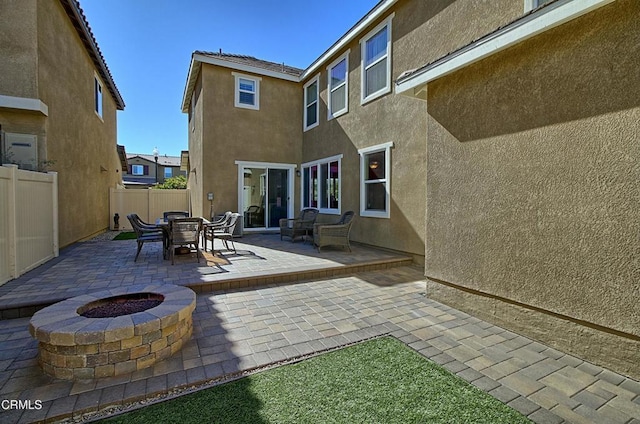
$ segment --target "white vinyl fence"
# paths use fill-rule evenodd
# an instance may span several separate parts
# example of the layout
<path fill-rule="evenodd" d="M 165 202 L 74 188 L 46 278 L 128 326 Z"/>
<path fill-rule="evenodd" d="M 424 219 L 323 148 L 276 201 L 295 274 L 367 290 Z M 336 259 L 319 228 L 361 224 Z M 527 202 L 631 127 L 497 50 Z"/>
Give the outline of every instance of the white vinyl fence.
<path fill-rule="evenodd" d="M 144 221 L 150 223 L 155 223 L 156 219 L 161 218 L 164 211 L 190 211 L 190 205 L 189 190 L 183 189 L 174 189 L 170 190 L 160 189 L 110 189 L 110 211 L 111 221 L 110 228 L 115 230 L 113 217 L 117 212 L 119 216 L 119 229 L 123 229 L 132 230 L 131 225 L 127 218 L 127 214 L 136 213 Z"/>
<path fill-rule="evenodd" d="M 2 165 L 0 169 L 0 285 L 5 283 L 59 255 L 58 234 L 58 197 L 57 172 L 43 173 L 18 169 L 17 165 Z"/>

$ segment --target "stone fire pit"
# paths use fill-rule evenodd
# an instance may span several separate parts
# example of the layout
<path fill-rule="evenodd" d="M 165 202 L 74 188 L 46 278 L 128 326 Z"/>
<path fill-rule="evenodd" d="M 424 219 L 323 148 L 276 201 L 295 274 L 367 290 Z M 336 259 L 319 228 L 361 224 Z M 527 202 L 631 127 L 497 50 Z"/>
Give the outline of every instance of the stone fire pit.
<path fill-rule="evenodd" d="M 196 297 L 194 292 L 187 288 L 173 285 L 137 285 L 102 291 L 65 300 L 38 311 L 31 319 L 29 329 L 32 336 L 39 341 L 40 355 L 39 360 L 44 372 L 56 378 L 71 380 L 107 377 L 131 372 L 145 368 L 177 352 L 192 335 L 192 313 L 195 308 Z M 96 319 L 90 316 L 109 316 Z"/>

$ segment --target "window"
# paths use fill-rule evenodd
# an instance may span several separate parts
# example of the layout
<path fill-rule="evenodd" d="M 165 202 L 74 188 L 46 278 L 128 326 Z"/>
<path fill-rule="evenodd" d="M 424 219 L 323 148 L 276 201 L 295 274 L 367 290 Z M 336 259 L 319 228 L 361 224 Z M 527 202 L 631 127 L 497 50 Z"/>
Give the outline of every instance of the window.
<path fill-rule="evenodd" d="M 304 89 L 304 102 L 305 106 L 304 113 L 304 129 L 305 131 L 315 127 L 319 124 L 319 109 L 318 105 L 319 95 L 319 74 L 315 78 L 305 84 Z"/>
<path fill-rule="evenodd" d="M 365 103 L 381 96 L 391 91 L 391 21 L 393 14 L 382 23 L 361 40 L 361 102 Z"/>
<path fill-rule="evenodd" d="M 342 57 L 328 67 L 328 119 L 332 119 L 345 113 L 348 111 L 348 56 L 351 51 L 347 51 Z"/>
<path fill-rule="evenodd" d="M 259 110 L 259 87 L 261 78 L 241 74 L 233 72 L 235 79 L 235 107 Z"/>
<path fill-rule="evenodd" d="M 387 143 L 359 150 L 361 174 L 360 193 L 360 215 L 368 217 L 389 218 L 390 214 L 390 179 L 391 175 L 390 170 L 391 165 L 390 156 L 390 149 L 394 146 L 392 142 Z"/>
<path fill-rule="evenodd" d="M 319 209 L 322 213 L 335 214 L 340 214 L 341 206 L 341 163 L 342 155 L 338 155 L 333 157 L 303 164 L 302 167 L 303 174 L 302 183 L 302 207 L 311 207 Z"/>
<path fill-rule="evenodd" d="M 97 76 L 94 76 L 94 109 L 96 114 L 101 118 L 103 117 L 103 87 Z"/>
<path fill-rule="evenodd" d="M 164 178 L 171 178 L 173 173 L 172 171 L 173 171 L 171 167 L 165 167 L 164 170 Z"/>
<path fill-rule="evenodd" d="M 131 174 L 134 175 L 140 176 L 145 175 L 145 166 L 141 165 L 131 165 Z"/>

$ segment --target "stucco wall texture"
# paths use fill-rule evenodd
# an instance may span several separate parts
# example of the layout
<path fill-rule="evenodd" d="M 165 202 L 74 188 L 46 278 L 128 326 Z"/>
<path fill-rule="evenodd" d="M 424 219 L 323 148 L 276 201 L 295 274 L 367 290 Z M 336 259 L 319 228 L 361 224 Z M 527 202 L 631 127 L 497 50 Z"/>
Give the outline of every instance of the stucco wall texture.
<path fill-rule="evenodd" d="M 633 0 L 620 0 L 430 84 L 428 88 L 426 275 L 434 279 L 566 317 L 569 321 L 555 328 L 553 319 L 542 319 L 536 333 L 548 332 L 555 340 L 570 339 L 563 346 L 573 346 L 585 331 L 598 333 L 602 340 L 625 343 L 626 352 L 604 352 L 597 359 L 606 361 L 606 356 L 624 355 L 617 363 L 637 377 L 640 373 L 637 366 L 640 329 L 640 239 L 640 191 L 637 184 L 640 179 L 640 25 L 640 3 Z M 532 311 L 514 313 L 511 307 L 488 301 L 485 313 L 521 319 Z M 461 292 L 457 295 L 441 295 L 449 301 L 472 309 L 477 298 Z M 576 322 L 586 325 L 572 334 L 561 334 Z M 578 348 L 588 355 L 589 341 Z M 436 298 L 443 286 L 433 286 Z"/>
<path fill-rule="evenodd" d="M 202 196 L 200 210 L 193 211 L 208 216 L 210 206 L 205 194 L 212 191 L 215 195 L 214 208 L 216 214 L 229 210 L 238 211 L 238 167 L 235 160 L 278 163 L 299 164 L 301 154 L 299 146 L 302 128 L 301 88 L 295 83 L 260 75 L 260 110 L 254 110 L 234 107 L 234 94 L 235 80 L 231 69 L 203 64 L 201 70 L 202 90 L 196 110 L 202 107 L 202 115 L 207 117 L 201 121 L 202 132 L 193 137 L 193 145 L 197 147 L 200 143 L 202 161 L 201 168 L 196 171 L 200 186 L 197 190 Z M 299 183 L 296 178 L 295 193 L 299 192 Z"/>
<path fill-rule="evenodd" d="M 36 0 L 0 0 L 0 41 L 0 58 L 0 91 L 3 95 L 20 97 L 37 98 L 37 44 L 36 29 L 37 23 Z"/>

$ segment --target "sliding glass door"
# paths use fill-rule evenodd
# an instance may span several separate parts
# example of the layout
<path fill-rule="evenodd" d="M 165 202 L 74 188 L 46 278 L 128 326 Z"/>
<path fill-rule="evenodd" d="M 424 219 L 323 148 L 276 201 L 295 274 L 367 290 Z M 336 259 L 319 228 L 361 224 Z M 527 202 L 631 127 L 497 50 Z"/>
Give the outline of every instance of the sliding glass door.
<path fill-rule="evenodd" d="M 238 161 L 239 181 L 239 209 L 244 218 L 244 231 L 250 231 L 260 229 L 272 229 L 279 228 L 279 219 L 292 217 L 293 211 L 293 175 L 294 165 L 282 164 L 242 162 Z"/>

